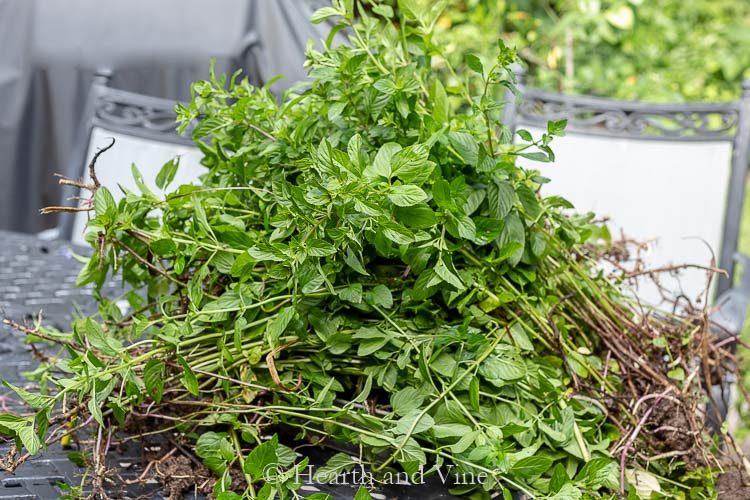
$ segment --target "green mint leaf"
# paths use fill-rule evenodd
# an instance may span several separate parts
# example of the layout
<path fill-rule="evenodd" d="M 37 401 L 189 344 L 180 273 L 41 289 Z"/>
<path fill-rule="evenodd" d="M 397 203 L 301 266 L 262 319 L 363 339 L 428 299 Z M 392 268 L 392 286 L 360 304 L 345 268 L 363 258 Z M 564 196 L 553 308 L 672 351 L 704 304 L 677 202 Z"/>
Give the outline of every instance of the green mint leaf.
<path fill-rule="evenodd" d="M 537 478 L 546 472 L 552 465 L 552 460 L 546 457 L 534 456 L 521 459 L 512 466 L 511 472 L 519 477 L 529 480 Z"/>
<path fill-rule="evenodd" d="M 428 198 L 426 194 L 420 187 L 413 185 L 397 185 L 390 188 L 387 196 L 394 204 L 400 207 L 409 207 L 417 204 Z"/>
<path fill-rule="evenodd" d="M 197 396 L 199 393 L 199 388 L 196 376 L 187 362 L 182 356 L 178 355 L 177 354 L 176 358 L 183 370 L 182 381 L 183 384 L 190 394 Z"/>
<path fill-rule="evenodd" d="M 467 54 L 465 57 L 466 64 L 471 70 L 480 74 L 483 75 L 484 71 L 483 65 L 480 59 L 476 55 L 472 54 Z"/>
<path fill-rule="evenodd" d="M 384 177 L 385 178 L 390 179 L 392 175 L 392 159 L 395 154 L 402 149 L 401 145 L 392 142 L 385 144 L 378 150 L 372 163 L 365 168 L 363 174 L 368 178 Z"/>
<path fill-rule="evenodd" d="M 391 407 L 393 412 L 400 416 L 405 416 L 411 412 L 421 407 L 424 401 L 425 397 L 423 393 L 413 387 L 405 387 L 391 396 Z"/>
<path fill-rule="evenodd" d="M 291 306 L 286 306 L 280 310 L 278 314 L 269 324 L 266 331 L 266 336 L 270 345 L 275 348 L 278 344 L 278 341 L 281 336 L 286 330 L 291 321 L 296 316 L 296 310 Z"/>
<path fill-rule="evenodd" d="M 158 173 L 155 180 L 156 185 L 161 189 L 165 190 L 169 184 L 173 181 L 177 172 L 179 165 L 180 157 L 178 156 L 174 158 L 167 161 L 162 167 Z"/>

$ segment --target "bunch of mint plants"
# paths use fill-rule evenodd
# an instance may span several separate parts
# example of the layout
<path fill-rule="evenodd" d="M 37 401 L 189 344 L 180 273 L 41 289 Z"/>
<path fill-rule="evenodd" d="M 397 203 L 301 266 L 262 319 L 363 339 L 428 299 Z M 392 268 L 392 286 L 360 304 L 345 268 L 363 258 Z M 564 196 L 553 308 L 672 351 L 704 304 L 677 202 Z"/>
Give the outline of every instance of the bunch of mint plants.
<path fill-rule="evenodd" d="M 195 83 L 190 107 L 177 107 L 182 130 L 190 126 L 207 170 L 200 185 L 175 186 L 164 199 L 151 192 L 134 166 L 139 189 L 116 204 L 108 188 L 97 188 L 88 238 L 95 250 L 77 282 L 100 285 L 118 273 L 127 284 L 131 311 L 127 314 L 101 295 L 99 315 L 77 320 L 68 334 L 37 325 L 28 338 L 54 340 L 65 352 L 46 361 L 33 375 L 42 388 L 37 394 L 13 388 L 36 411 L 31 416 L 0 415 L 0 429 L 31 454 L 90 423 L 99 437 L 77 458 L 96 466 L 115 436 L 125 436 L 134 419 L 146 423 L 150 434 L 178 432 L 187 438 L 186 447 L 216 475 L 216 498 L 297 498 L 300 485 L 298 471 L 309 463 L 292 452 L 298 444 L 332 444 L 337 452 L 317 473 L 331 475 L 365 463 L 376 479 L 386 474 L 445 471 L 447 466 L 482 479 L 481 483 L 455 486 L 455 493 L 480 498 L 499 492 L 558 499 L 607 497 L 618 493 L 638 497 L 633 478 L 649 478 L 651 489 L 680 498 L 710 492 L 713 476 L 709 458 L 692 465 L 644 437 L 642 414 L 655 403 L 633 404 L 647 392 L 670 394 L 670 411 L 688 415 L 688 448 L 707 458 L 710 443 L 691 414 L 700 398 L 699 377 L 675 380 L 665 358 L 681 360 L 687 373 L 703 328 L 685 320 L 640 318 L 590 256 L 590 242 L 606 235 L 588 216 L 569 215 L 566 200 L 538 195 L 546 179 L 515 164 L 518 157 L 545 162 L 554 158 L 550 144 L 566 123 L 550 123 L 541 138 L 519 130 L 517 140 L 502 122 L 498 88 L 515 89 L 509 68 L 516 54 L 501 43 L 491 67 L 468 55 L 469 74 L 453 74 L 447 87 L 431 66 L 445 51 L 432 33 L 443 4 L 403 0 L 397 18 L 387 4 L 359 11 L 350 0 L 339 0 L 315 13 L 314 22 L 333 19 L 352 44 L 308 51 L 309 82 L 277 99 L 265 88 L 255 88 L 233 75 Z M 167 188 L 180 165 L 176 159 L 163 166 L 156 183 Z"/>

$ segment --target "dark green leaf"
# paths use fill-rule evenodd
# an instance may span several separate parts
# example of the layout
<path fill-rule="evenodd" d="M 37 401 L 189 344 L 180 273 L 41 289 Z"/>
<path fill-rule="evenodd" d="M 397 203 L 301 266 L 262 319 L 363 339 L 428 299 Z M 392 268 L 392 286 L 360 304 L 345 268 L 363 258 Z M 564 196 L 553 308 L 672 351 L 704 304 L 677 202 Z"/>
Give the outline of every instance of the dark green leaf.
<path fill-rule="evenodd" d="M 437 123 L 442 125 L 449 120 L 450 108 L 446 92 L 440 80 L 436 78 L 433 81 L 433 85 L 431 89 L 431 95 L 433 103 L 433 112 L 432 116 Z"/>
<path fill-rule="evenodd" d="M 270 473 L 269 468 L 279 463 L 277 455 L 278 438 L 275 434 L 272 439 L 255 446 L 245 459 L 244 466 L 244 472 L 250 475 L 254 480 L 259 481 L 267 478 L 263 475 Z"/>
<path fill-rule="evenodd" d="M 360 274 L 368 276 L 369 274 L 365 269 L 360 260 L 354 253 L 351 248 L 347 248 L 345 257 L 345 261 L 347 265 Z"/>
<path fill-rule="evenodd" d="M 549 488 L 551 493 L 555 493 L 559 492 L 563 485 L 569 481 L 569 478 L 564 467 L 561 463 L 557 463 L 553 469 L 552 476 L 550 480 Z"/>
<path fill-rule="evenodd" d="M 512 265 L 516 265 L 520 260 L 523 254 L 523 250 L 525 246 L 525 231 L 522 220 L 514 210 L 505 219 L 503 229 L 498 239 L 498 247 L 502 249 L 507 249 L 506 245 L 512 244 L 518 249 L 507 257 Z"/>
<path fill-rule="evenodd" d="M 436 225 L 437 219 L 433 210 L 426 203 L 420 203 L 407 208 L 403 207 L 396 207 L 394 213 L 396 220 L 405 226 L 416 229 L 423 229 L 430 228 Z"/>
<path fill-rule="evenodd" d="M 460 290 L 465 289 L 465 286 L 449 259 L 450 258 L 444 257 L 439 259 L 434 269 L 435 273 L 443 280 Z"/>
<path fill-rule="evenodd" d="M 540 476 L 546 472 L 552 465 L 552 460 L 548 458 L 539 456 L 530 456 L 522 459 L 515 463 L 511 469 L 511 472 L 519 477 L 529 480 Z"/>
<path fill-rule="evenodd" d="M 316 257 L 323 257 L 332 255 L 337 252 L 336 248 L 331 244 L 325 241 L 317 239 L 311 239 L 306 243 L 308 255 Z"/>
<path fill-rule="evenodd" d="M 163 391 L 165 375 L 165 362 L 153 359 L 147 362 L 143 372 L 143 380 L 146 390 L 151 396 L 157 404 L 161 401 Z"/>
<path fill-rule="evenodd" d="M 472 70 L 480 74 L 484 73 L 483 65 L 480 59 L 476 55 L 472 54 L 466 54 L 465 58 L 467 66 Z"/>
<path fill-rule="evenodd" d="M 185 359 L 181 356 L 177 354 L 176 358 L 178 362 L 181 366 L 183 370 L 182 381 L 183 384 L 190 394 L 197 396 L 199 393 L 199 389 L 197 379 L 194 373 L 189 365 Z"/>
<path fill-rule="evenodd" d="M 392 295 L 390 289 L 384 285 L 378 285 L 365 294 L 366 301 L 370 304 L 378 307 L 382 307 L 387 309 L 392 307 L 393 303 Z"/>
<path fill-rule="evenodd" d="M 372 500 L 372 498 L 368 490 L 365 486 L 361 485 L 360 485 L 355 495 L 354 500 Z"/>

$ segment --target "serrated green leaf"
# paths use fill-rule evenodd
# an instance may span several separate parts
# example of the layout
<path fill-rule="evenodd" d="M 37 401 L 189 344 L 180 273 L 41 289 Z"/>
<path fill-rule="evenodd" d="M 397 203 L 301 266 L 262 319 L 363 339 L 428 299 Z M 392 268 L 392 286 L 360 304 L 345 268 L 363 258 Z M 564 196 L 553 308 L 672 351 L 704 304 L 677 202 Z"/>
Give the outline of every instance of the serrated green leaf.
<path fill-rule="evenodd" d="M 97 189 L 94 201 L 94 207 L 97 218 L 106 224 L 110 224 L 116 219 L 117 213 L 117 205 L 111 193 L 105 186 L 101 186 Z"/>
<path fill-rule="evenodd" d="M 155 200 L 157 198 L 152 191 L 148 188 L 140 171 L 135 163 L 131 163 L 131 173 L 135 182 L 142 194 L 148 198 Z"/>
<path fill-rule="evenodd" d="M 434 166 L 428 161 L 429 151 L 428 146 L 422 143 L 417 143 L 400 150 L 393 155 L 392 174 L 396 176 L 404 182 L 416 184 L 422 184 L 430 175 Z"/>
<path fill-rule="evenodd" d="M 38 408 L 46 407 L 54 401 L 54 397 L 41 394 L 34 394 L 14 385 L 3 379 L 2 383 L 13 391 L 26 403 L 31 407 Z"/>
<path fill-rule="evenodd" d="M 446 424 L 437 424 L 432 427 L 433 433 L 437 439 L 442 439 L 450 437 L 461 437 L 472 431 L 471 427 L 467 425 L 458 423 L 450 423 Z"/>
<path fill-rule="evenodd" d="M 516 192 L 521 203 L 527 215 L 532 219 L 536 219 L 541 213 L 541 207 L 534 191 L 526 185 L 519 185 Z"/>
<path fill-rule="evenodd" d="M 368 178 L 382 177 L 389 178 L 392 176 L 392 159 L 395 154 L 402 149 L 402 146 L 397 143 L 389 143 L 383 144 L 376 154 L 372 163 L 365 168 L 363 174 Z"/>
<path fill-rule="evenodd" d="M 359 394 L 351 402 L 358 403 L 362 403 L 367 400 L 370 394 L 372 387 L 372 375 L 368 375 L 366 379 L 363 387 Z"/>
<path fill-rule="evenodd" d="M 122 354 L 123 347 L 121 342 L 110 334 L 105 333 L 101 326 L 91 318 L 87 318 L 84 324 L 86 337 L 91 346 L 93 347 L 103 354 L 111 356 L 117 356 Z"/>
<path fill-rule="evenodd" d="M 523 250 L 525 246 L 525 231 L 523 223 L 520 217 L 515 211 L 511 211 L 504 220 L 504 226 L 497 240 L 498 246 L 501 249 L 506 251 L 502 253 L 507 255 L 508 245 L 513 245 L 514 251 L 507 257 L 511 265 L 515 265 L 519 262 L 523 255 Z"/>
<path fill-rule="evenodd" d="M 347 265 L 360 274 L 365 276 L 369 276 L 369 274 L 366 270 L 358 257 L 354 253 L 350 248 L 346 248 L 345 261 Z"/>
<path fill-rule="evenodd" d="M 469 132 L 450 132 L 448 135 L 450 143 L 453 147 L 468 165 L 476 165 L 478 160 L 479 148 L 477 141 Z"/>
<path fill-rule="evenodd" d="M 394 204 L 400 207 L 410 207 L 424 201 L 427 197 L 426 193 L 420 188 L 414 185 L 397 185 L 390 188 L 387 196 Z"/>
<path fill-rule="evenodd" d="M 515 198 L 515 192 L 512 186 L 508 183 L 504 181 L 497 181 L 490 184 L 487 189 L 488 208 L 491 216 L 497 219 L 504 219 L 510 212 L 513 206 Z"/>
<path fill-rule="evenodd" d="M 558 493 L 561 489 L 570 479 L 567 474 L 565 468 L 561 463 L 556 463 L 553 470 L 549 485 L 550 491 L 552 493 Z"/>
<path fill-rule="evenodd" d="M 486 359 L 480 364 L 478 372 L 491 382 L 498 382 L 503 383 L 521 379 L 527 375 L 527 368 L 522 360 L 510 357 L 506 355 L 491 356 Z"/>
<path fill-rule="evenodd" d="M 249 474 L 254 480 L 258 481 L 266 479 L 263 475 L 268 473 L 270 466 L 278 465 L 279 461 L 277 456 L 278 438 L 275 434 L 272 439 L 255 446 L 245 459 L 243 472 Z"/>
<path fill-rule="evenodd" d="M 465 434 L 454 444 L 450 448 L 452 452 L 457 454 L 462 453 L 468 449 L 474 442 L 478 434 L 478 431 L 472 431 Z"/>
<path fill-rule="evenodd" d="M 384 223 L 382 226 L 382 233 L 387 239 L 397 244 L 408 244 L 414 242 L 414 237 L 413 233 L 403 226 L 393 223 Z"/>
<path fill-rule="evenodd" d="M 409 207 L 395 207 L 394 211 L 394 215 L 397 221 L 407 227 L 415 229 L 425 229 L 433 227 L 437 224 L 437 218 L 434 211 L 425 203 L 420 203 Z"/>
<path fill-rule="evenodd" d="M 143 380 L 146 390 L 157 404 L 161 402 L 164 384 L 166 364 L 159 360 L 152 359 L 147 362 L 143 372 Z"/>
<path fill-rule="evenodd" d="M 338 295 L 341 299 L 351 303 L 358 304 L 362 302 L 363 295 L 363 291 L 361 283 L 354 283 L 338 291 Z"/>
<path fill-rule="evenodd" d="M 87 407 L 91 415 L 94 419 L 100 426 L 104 427 L 103 417 L 100 405 L 96 398 L 95 385 L 92 385 L 91 396 L 88 402 Z"/>
<path fill-rule="evenodd" d="M 440 126 L 449 120 L 450 108 L 449 103 L 445 89 L 439 79 L 435 78 L 431 89 L 431 94 L 433 106 L 433 110 L 432 117 Z"/>

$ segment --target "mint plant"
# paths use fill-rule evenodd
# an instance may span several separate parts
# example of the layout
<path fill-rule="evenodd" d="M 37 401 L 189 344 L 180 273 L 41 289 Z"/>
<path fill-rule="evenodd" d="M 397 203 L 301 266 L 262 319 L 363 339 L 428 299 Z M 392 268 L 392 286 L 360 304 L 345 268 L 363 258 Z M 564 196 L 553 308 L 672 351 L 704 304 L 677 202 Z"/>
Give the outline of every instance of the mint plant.
<path fill-rule="evenodd" d="M 78 319 L 68 334 L 39 325 L 27 329 L 31 340 L 48 339 L 59 343 L 65 356 L 50 359 L 33 374 L 43 387 L 38 394 L 12 387 L 37 412 L 27 417 L 0 415 L 0 430 L 32 454 L 90 423 L 98 434 L 89 455 L 95 478 L 106 475 L 106 445 L 133 420 L 147 421 L 152 433 L 183 432 L 190 448 L 216 476 L 216 498 L 298 498 L 301 484 L 296 472 L 309 466 L 292 451 L 300 443 L 338 443 L 339 452 L 315 472 L 320 478 L 366 464 L 374 478 L 396 473 L 442 474 L 447 465 L 482 482 L 454 485 L 454 493 L 484 499 L 494 492 L 562 499 L 635 495 L 647 485 L 681 499 L 712 487 L 711 447 L 695 408 L 701 400 L 700 377 L 670 380 L 664 352 L 689 374 L 707 325 L 688 319 L 641 316 L 599 270 L 589 242 L 607 235 L 588 215 L 571 215 L 569 202 L 537 193 L 547 179 L 515 164 L 518 157 L 544 162 L 553 160 L 552 139 L 564 133 L 565 122 L 550 123 L 541 138 L 519 130 L 517 144 L 501 119 L 497 88 L 515 89 L 509 66 L 516 54 L 500 41 L 492 66 L 471 55 L 465 61 L 471 72 L 445 85 L 431 65 L 445 50 L 432 39 L 444 3 L 401 0 L 398 19 L 387 4 L 356 10 L 352 0 L 338 0 L 316 12 L 313 21 L 338 20 L 333 32 L 346 31 L 352 45 L 308 50 L 309 82 L 277 99 L 265 88 L 255 88 L 236 74 L 194 83 L 191 105 L 177 108 L 181 130 L 197 121 L 192 133 L 208 167 L 200 186 L 178 186 L 162 200 L 146 187 L 136 166 L 132 172 L 141 189 L 116 203 L 107 187 L 98 187 L 87 237 L 96 250 L 80 274 L 79 284 L 101 283 L 118 273 L 134 291 L 126 294 L 133 311 L 124 317 L 114 302 L 101 296 L 98 317 Z M 671 454 L 657 434 L 648 435 L 649 414 L 679 416 L 690 454 Z M 162 189 L 172 183 L 179 161 L 165 164 L 156 180 Z"/>

